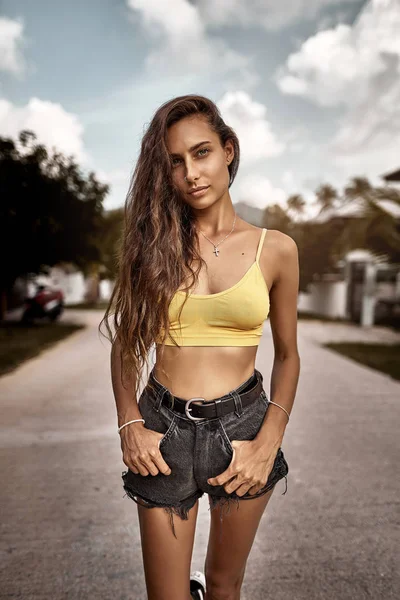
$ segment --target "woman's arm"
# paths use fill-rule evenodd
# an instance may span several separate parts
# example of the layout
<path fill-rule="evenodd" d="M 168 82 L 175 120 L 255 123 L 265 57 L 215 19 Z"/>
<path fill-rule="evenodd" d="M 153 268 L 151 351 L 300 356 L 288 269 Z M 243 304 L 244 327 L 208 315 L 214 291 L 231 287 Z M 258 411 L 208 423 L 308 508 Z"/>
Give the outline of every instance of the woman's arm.
<path fill-rule="evenodd" d="M 124 464 L 134 473 L 146 476 L 151 475 L 155 476 L 160 472 L 166 475 L 171 474 L 171 469 L 164 459 L 159 449 L 159 443 L 164 434 L 145 428 L 144 422 L 140 421 L 131 424 L 123 428 L 120 433 Z M 133 376 L 125 377 L 126 388 L 123 384 L 121 374 L 121 348 L 117 339 L 113 344 L 111 352 L 111 373 L 113 390 L 117 409 L 118 421 L 118 427 L 132 420 L 142 418 L 135 394 L 135 380 Z"/>
<path fill-rule="evenodd" d="M 138 405 L 134 390 L 135 390 L 135 380 L 133 376 L 129 377 L 125 377 L 125 383 L 128 387 L 124 387 L 122 380 L 122 373 L 121 350 L 118 338 L 116 338 L 112 345 L 111 354 L 111 372 L 112 386 L 116 404 L 118 423 L 118 427 L 129 421 L 142 418 Z M 137 422 L 127 427 L 144 427 L 143 422 Z"/>
<path fill-rule="evenodd" d="M 300 359 L 297 346 L 297 303 L 299 283 L 299 270 L 297 246 L 293 239 L 284 234 L 279 233 L 280 238 L 276 246 L 279 253 L 277 265 L 279 265 L 277 275 L 270 293 L 270 321 L 274 344 L 275 354 L 271 378 L 270 400 L 284 407 L 290 415 L 294 402 L 300 370 Z M 278 450 L 282 441 L 288 420 L 287 413 L 276 405 L 270 403 L 263 424 L 254 441 Z"/>

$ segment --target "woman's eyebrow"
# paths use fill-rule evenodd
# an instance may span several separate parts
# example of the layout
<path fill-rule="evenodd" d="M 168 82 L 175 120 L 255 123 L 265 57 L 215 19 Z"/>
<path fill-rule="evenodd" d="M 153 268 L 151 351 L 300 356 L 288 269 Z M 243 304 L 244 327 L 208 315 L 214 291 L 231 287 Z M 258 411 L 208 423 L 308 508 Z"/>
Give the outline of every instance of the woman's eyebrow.
<path fill-rule="evenodd" d="M 189 148 L 189 152 L 192 152 L 202 145 L 208 143 L 212 143 L 209 141 L 203 141 L 196 144 Z M 180 156 L 178 153 L 171 153 L 170 156 L 173 157 Z"/>

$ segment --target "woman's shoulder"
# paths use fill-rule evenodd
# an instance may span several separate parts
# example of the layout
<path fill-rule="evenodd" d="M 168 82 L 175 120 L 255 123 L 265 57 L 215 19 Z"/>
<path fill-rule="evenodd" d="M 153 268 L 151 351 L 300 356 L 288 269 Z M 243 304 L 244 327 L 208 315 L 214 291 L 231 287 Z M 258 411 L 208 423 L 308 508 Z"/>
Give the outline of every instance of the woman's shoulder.
<path fill-rule="evenodd" d="M 263 246 L 262 251 L 270 254 L 272 251 L 280 257 L 284 258 L 292 256 L 297 254 L 297 245 L 293 238 L 279 230 L 269 229 L 266 227 L 256 226 L 243 220 L 246 225 L 245 230 L 252 231 L 254 235 L 260 239 L 264 228 L 266 231 L 264 235 Z"/>
<path fill-rule="evenodd" d="M 275 258 L 286 259 L 297 255 L 298 251 L 297 245 L 294 239 L 290 236 L 278 230 L 268 229 L 267 229 L 264 240 L 263 248 L 263 252 L 269 255 L 274 254 Z"/>

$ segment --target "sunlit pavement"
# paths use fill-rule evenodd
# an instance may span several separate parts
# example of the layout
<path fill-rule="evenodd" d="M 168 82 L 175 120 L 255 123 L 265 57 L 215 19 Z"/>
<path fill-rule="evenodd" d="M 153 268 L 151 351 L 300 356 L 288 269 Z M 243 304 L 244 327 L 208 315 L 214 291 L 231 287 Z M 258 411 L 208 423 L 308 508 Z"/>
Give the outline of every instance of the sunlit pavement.
<path fill-rule="evenodd" d="M 1 495 L 1 598 L 89 600 L 146 600 L 136 506 L 123 492 L 121 476 L 123 468 L 109 370 L 109 345 L 96 331 L 102 313 L 94 311 L 66 311 L 63 320 L 75 319 L 89 325 L 0 380 L 2 426 L 0 452 L 2 478 Z M 329 326 L 301 323 L 299 327 L 299 346 L 302 362 L 302 371 L 293 412 L 282 445 L 290 468 L 286 495 L 284 479 L 278 483 L 262 519 L 248 563 L 241 599 L 306 600 L 389 599 L 398 597 L 400 578 L 395 568 L 399 507 L 399 491 L 397 469 L 400 383 L 319 346 L 318 341 L 330 341 Z M 193 560 L 193 569 L 203 569 L 209 522 L 208 502 L 205 496 L 201 500 Z M 272 339 L 267 322 L 256 365 L 263 373 L 267 394 L 272 355 Z"/>

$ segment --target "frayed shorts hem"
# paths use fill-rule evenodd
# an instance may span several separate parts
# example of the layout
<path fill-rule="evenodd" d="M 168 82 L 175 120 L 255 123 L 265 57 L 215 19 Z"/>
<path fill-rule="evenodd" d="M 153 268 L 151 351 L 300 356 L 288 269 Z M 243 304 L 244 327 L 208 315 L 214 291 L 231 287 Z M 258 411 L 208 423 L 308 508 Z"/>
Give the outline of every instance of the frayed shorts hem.
<path fill-rule="evenodd" d="M 235 503 L 238 510 L 240 500 L 252 500 L 264 495 L 276 487 L 278 481 L 268 484 L 257 493 L 253 495 L 239 496 L 234 492 L 228 496 L 223 496 L 199 490 L 179 502 L 179 504 L 172 504 L 167 501 L 154 501 L 146 498 L 133 491 L 125 480 L 125 476 L 129 472 L 125 471 L 122 475 L 124 482 L 123 486 L 127 496 L 141 506 L 147 508 L 163 508 L 170 518 L 170 523 L 174 537 L 177 538 L 175 530 L 173 515 L 177 515 L 181 520 L 188 520 L 189 512 L 200 498 L 205 494 L 209 495 L 210 512 L 220 506 L 220 519 L 222 524 L 223 516 L 223 512 L 225 509 L 225 514 L 229 514 L 232 504 Z M 287 490 L 287 476 L 284 475 L 286 485 L 285 490 L 282 495 L 286 494 Z"/>

